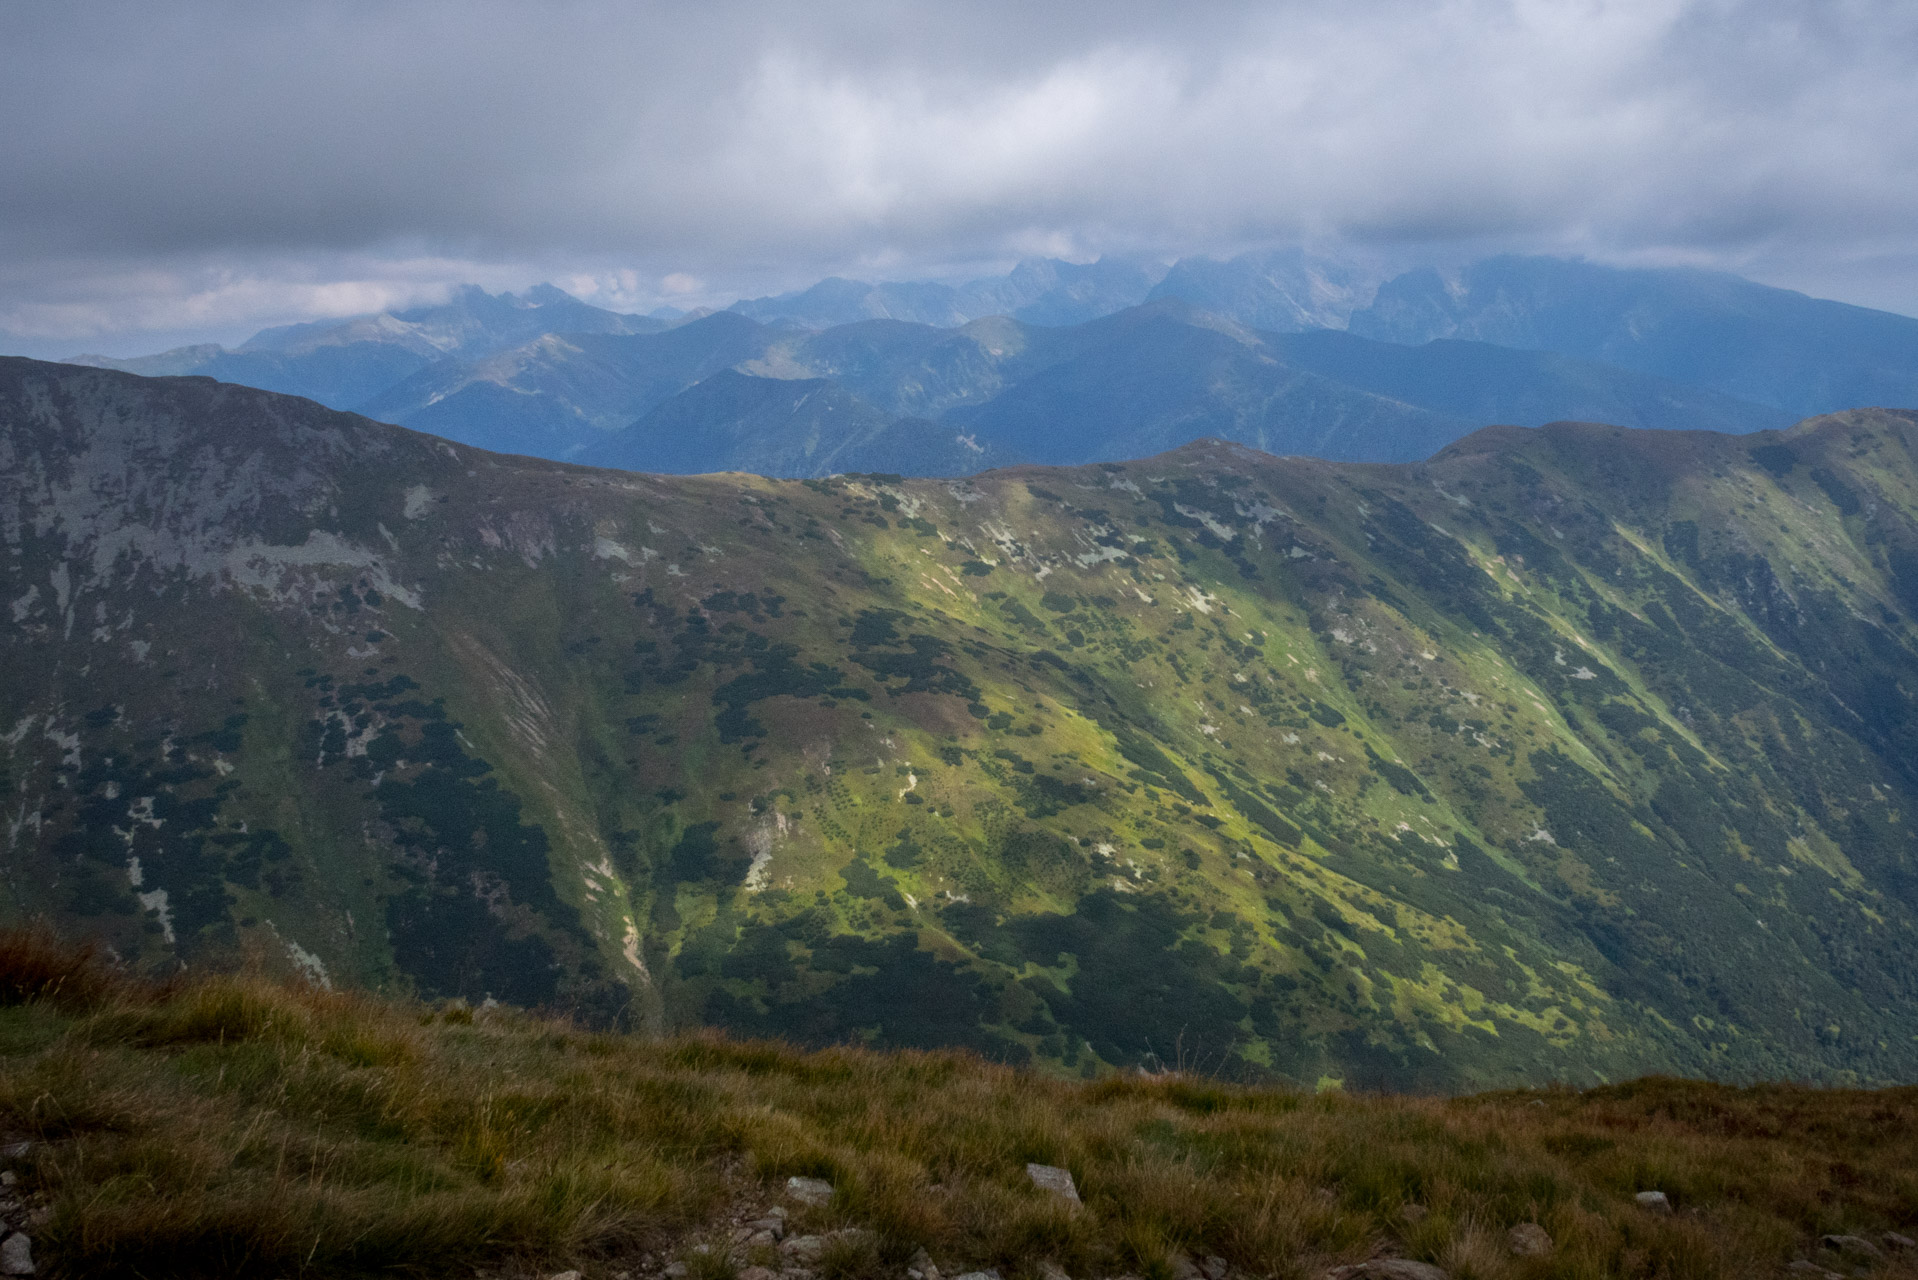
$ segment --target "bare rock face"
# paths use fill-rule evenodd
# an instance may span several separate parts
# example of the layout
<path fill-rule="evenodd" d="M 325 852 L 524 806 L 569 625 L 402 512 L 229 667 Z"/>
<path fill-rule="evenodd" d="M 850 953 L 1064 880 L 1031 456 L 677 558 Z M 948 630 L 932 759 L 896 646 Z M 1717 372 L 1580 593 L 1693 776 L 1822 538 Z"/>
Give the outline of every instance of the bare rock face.
<path fill-rule="evenodd" d="M 1520 1257 L 1545 1257 L 1553 1253 L 1554 1243 L 1551 1236 L 1538 1224 L 1529 1222 L 1516 1225 L 1508 1233 L 1508 1244 L 1511 1254 Z"/>
<path fill-rule="evenodd" d="M 1034 1186 L 1077 1205 L 1082 1203 L 1070 1172 L 1063 1168 L 1028 1162 L 1026 1171 Z"/>

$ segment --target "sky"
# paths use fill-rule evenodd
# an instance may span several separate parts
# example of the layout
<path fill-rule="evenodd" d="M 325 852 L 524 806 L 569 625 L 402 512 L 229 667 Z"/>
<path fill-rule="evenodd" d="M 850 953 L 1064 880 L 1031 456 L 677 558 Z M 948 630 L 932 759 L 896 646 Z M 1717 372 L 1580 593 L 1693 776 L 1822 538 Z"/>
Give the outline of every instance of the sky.
<path fill-rule="evenodd" d="M 264 325 L 436 301 L 463 281 L 498 290 L 549 280 L 603 307 L 718 305 L 840 274 L 872 279 L 967 278 L 1031 256 L 1212 255 L 1286 243 L 1406 267 L 1514 251 L 1720 268 L 1827 297 L 1918 315 L 1918 7 L 1907 0 L 1294 0 L 1170 4 L 1115 0 L 574 2 L 7 2 L 0 15 L 0 350 L 51 357 L 88 350 L 126 356 L 188 341 L 236 341 Z"/>

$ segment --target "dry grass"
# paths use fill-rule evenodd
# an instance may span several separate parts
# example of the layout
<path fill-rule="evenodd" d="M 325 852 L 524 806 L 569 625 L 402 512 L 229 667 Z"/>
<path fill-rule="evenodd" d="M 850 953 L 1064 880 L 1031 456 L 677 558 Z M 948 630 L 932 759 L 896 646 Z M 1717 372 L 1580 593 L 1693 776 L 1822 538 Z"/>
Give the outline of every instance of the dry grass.
<path fill-rule="evenodd" d="M 128 984 L 44 935 L 0 935 L 0 1127 L 35 1144 L 17 1168 L 48 1216 L 35 1233 L 40 1258 L 62 1275 L 539 1273 L 570 1265 L 601 1276 L 700 1238 L 717 1240 L 731 1210 L 771 1203 L 788 1175 L 823 1176 L 838 1189 L 830 1207 L 794 1211 L 808 1229 L 858 1224 L 874 1235 L 837 1245 L 819 1267 L 826 1280 L 898 1275 L 919 1246 L 949 1270 L 988 1266 L 1029 1278 L 1048 1260 L 1075 1276 L 1171 1277 L 1178 1254 L 1222 1256 L 1243 1274 L 1305 1280 L 1332 1265 L 1390 1252 L 1440 1263 L 1459 1280 L 1717 1280 L 1777 1273 L 1796 1256 L 1850 1272 L 1816 1246 L 1820 1233 L 1910 1231 L 1918 1221 L 1918 1090 L 1830 1091 L 1779 1085 L 1742 1089 L 1658 1079 L 1585 1092 L 1547 1091 L 1456 1099 L 1292 1094 L 1169 1076 L 1066 1083 L 949 1054 L 816 1052 L 698 1037 L 659 1041 L 596 1035 L 513 1012 L 434 1011 L 224 975 L 157 989 Z M 1075 1211 L 1027 1185 L 1026 1161 L 1066 1166 L 1086 1203 Z M 1548 1258 L 1513 1258 L 1505 1232 L 1533 1220 L 1558 1241 Z M 740 1261 L 720 1247 L 694 1267 L 701 1280 L 723 1280 Z M 1678 1212 L 1657 1217 L 1632 1203 L 1634 1191 L 1664 1189 Z M 1918 1275 L 1895 1256 L 1871 1268 L 1885 1277 Z"/>

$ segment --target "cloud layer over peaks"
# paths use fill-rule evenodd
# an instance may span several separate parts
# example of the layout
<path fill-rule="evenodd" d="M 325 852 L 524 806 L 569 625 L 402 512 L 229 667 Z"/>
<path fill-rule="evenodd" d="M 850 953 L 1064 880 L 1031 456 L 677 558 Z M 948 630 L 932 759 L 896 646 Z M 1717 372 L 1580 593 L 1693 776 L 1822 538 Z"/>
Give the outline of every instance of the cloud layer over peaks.
<path fill-rule="evenodd" d="M 748 291 L 838 269 L 900 275 L 946 263 L 1129 249 L 1176 254 L 1271 241 L 1551 249 L 1811 274 L 1868 264 L 1874 277 L 1918 278 L 1918 9 L 1890 0 L 1791 3 L 1714 0 L 1391 0 L 1165 6 L 1140 3 L 773 4 L 215 3 L 162 5 L 20 3 L 0 10 L 10 75 L 1 79 L 0 330 L 43 335 L 230 323 L 427 294 L 456 277 L 515 283 L 548 276 L 607 282 L 602 300 L 637 305 L 676 292 L 667 275 Z"/>

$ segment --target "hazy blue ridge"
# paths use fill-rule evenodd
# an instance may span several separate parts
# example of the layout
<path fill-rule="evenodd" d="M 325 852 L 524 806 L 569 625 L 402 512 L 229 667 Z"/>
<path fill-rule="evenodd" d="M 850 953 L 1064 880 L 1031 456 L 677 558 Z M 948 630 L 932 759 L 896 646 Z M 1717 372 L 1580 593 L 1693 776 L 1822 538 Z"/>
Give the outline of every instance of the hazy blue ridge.
<path fill-rule="evenodd" d="M 1352 333 L 1407 345 L 1456 337 L 1601 361 L 1782 409 L 1796 416 L 1867 405 L 1918 406 L 1918 319 L 1806 296 L 1726 274 L 1686 269 L 1623 269 L 1552 258 L 1504 256 L 1473 264 L 1451 281 L 1432 270 L 1413 271 L 1382 285 L 1374 302 L 1351 318 Z"/>

